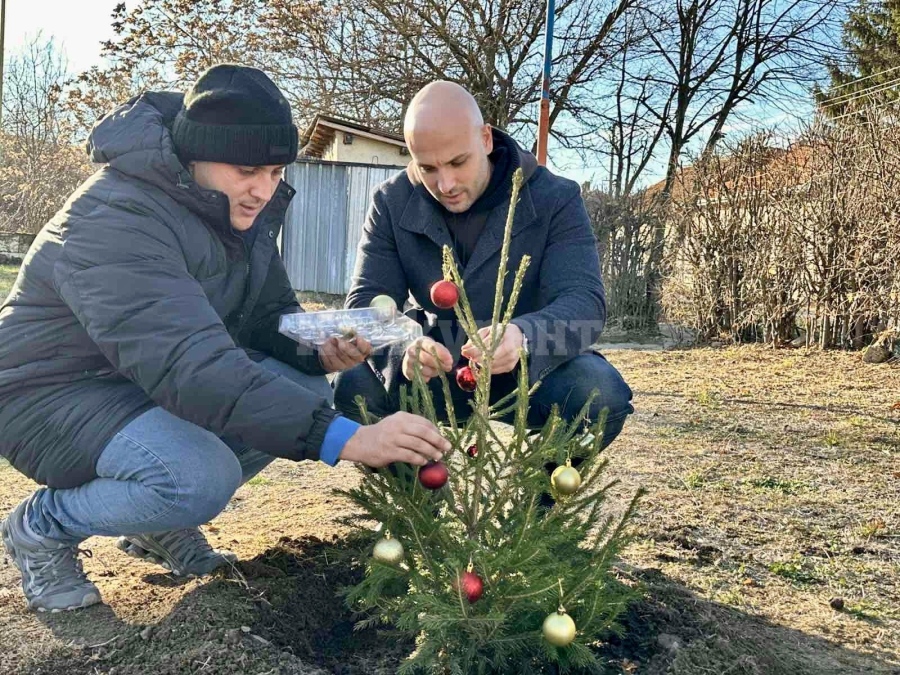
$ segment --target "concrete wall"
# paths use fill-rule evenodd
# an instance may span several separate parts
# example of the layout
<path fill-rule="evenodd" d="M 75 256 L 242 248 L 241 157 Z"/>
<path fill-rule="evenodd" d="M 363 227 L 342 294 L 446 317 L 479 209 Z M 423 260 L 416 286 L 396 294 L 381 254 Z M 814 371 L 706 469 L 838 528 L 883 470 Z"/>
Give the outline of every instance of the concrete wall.
<path fill-rule="evenodd" d="M 354 134 L 352 144 L 343 144 L 344 132 L 337 131 L 332 142 L 323 153 L 322 159 L 326 161 L 334 161 L 384 165 L 407 165 L 410 159 L 409 155 L 401 155 L 399 146 L 360 136 Z"/>
<path fill-rule="evenodd" d="M 0 232 L 0 263 L 21 263 L 24 257 L 35 238 L 34 234 Z"/>

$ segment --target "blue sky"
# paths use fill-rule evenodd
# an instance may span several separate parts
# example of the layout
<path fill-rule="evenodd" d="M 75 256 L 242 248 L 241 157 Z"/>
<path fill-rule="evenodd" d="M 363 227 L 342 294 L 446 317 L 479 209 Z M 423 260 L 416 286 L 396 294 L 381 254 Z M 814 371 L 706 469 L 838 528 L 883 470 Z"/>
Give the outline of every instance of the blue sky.
<path fill-rule="evenodd" d="M 111 13 L 120 0 L 7 0 L 6 31 L 6 54 L 16 53 L 29 40 L 40 34 L 45 38 L 54 37 L 67 56 L 71 72 L 76 73 L 102 63 L 101 42 L 115 37 L 111 27 Z M 798 99 L 790 102 L 788 112 L 769 106 L 745 111 L 742 119 L 734 119 L 726 130 L 734 137 L 777 122 L 786 133 L 797 125 L 798 120 L 809 117 L 811 106 L 802 104 Z M 608 169 L 599 157 L 594 166 L 587 166 L 575 155 L 562 152 L 551 140 L 549 151 L 549 168 L 578 182 L 591 181 L 595 186 L 608 180 Z M 651 182 L 660 178 L 664 169 L 662 162 L 657 161 L 643 182 Z M 130 9 L 138 5 L 138 0 L 127 0 L 126 5 Z"/>
<path fill-rule="evenodd" d="M 100 42 L 114 37 L 111 25 L 112 9 L 118 4 L 118 0 L 7 0 L 6 23 L 6 54 L 13 53 L 20 50 L 23 44 L 40 33 L 46 38 L 53 36 L 64 49 L 69 61 L 70 69 L 74 72 L 79 72 L 101 62 L 100 53 Z M 132 0 L 126 4 L 132 8 L 136 3 Z"/>

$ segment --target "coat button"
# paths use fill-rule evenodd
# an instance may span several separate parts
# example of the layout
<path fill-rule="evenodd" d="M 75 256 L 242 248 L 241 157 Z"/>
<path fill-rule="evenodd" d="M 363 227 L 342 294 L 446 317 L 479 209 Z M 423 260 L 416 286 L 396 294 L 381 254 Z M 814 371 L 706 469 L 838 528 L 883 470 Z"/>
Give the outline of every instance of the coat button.
<path fill-rule="evenodd" d="M 268 237 L 270 238 L 274 238 L 274 231 L 270 230 L 268 232 Z"/>

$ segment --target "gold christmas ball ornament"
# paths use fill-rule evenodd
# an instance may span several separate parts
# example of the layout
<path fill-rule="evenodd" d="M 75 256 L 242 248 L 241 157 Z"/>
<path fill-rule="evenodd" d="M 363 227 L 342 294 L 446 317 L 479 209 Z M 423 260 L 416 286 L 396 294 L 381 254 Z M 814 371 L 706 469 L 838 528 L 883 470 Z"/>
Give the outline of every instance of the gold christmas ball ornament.
<path fill-rule="evenodd" d="M 542 630 L 544 638 L 552 644 L 558 647 L 566 647 L 574 641 L 576 634 L 576 625 L 572 618 L 562 609 L 547 616 L 544 620 Z"/>
<path fill-rule="evenodd" d="M 391 565 L 396 565 L 400 563 L 404 556 L 404 550 L 402 544 L 397 540 L 388 536 L 379 540 L 376 544 L 373 551 L 373 558 L 383 563 Z"/>
<path fill-rule="evenodd" d="M 579 488 L 582 482 L 581 476 L 577 470 L 571 466 L 571 460 L 567 460 L 566 465 L 557 467 L 551 475 L 551 483 L 556 492 L 566 496 L 574 494 Z"/>

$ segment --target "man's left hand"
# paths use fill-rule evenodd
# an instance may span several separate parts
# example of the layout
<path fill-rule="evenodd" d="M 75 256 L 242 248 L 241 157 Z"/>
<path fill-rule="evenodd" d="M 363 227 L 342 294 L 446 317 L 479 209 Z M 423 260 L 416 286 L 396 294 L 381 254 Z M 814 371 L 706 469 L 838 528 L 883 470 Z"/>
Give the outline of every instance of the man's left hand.
<path fill-rule="evenodd" d="M 339 338 L 329 338 L 319 349 L 319 359 L 324 369 L 330 373 L 346 370 L 363 362 L 372 352 L 371 344 L 359 335 L 351 339 Z"/>
<path fill-rule="evenodd" d="M 519 353 L 523 343 L 523 335 L 521 329 L 511 322 L 506 328 L 502 341 L 494 354 L 490 374 L 495 375 L 511 372 L 519 362 Z M 470 340 L 463 346 L 461 351 L 462 355 L 479 364 L 483 363 L 483 354 Z M 491 326 L 486 326 L 477 332 L 484 343 L 489 346 L 491 334 Z"/>

